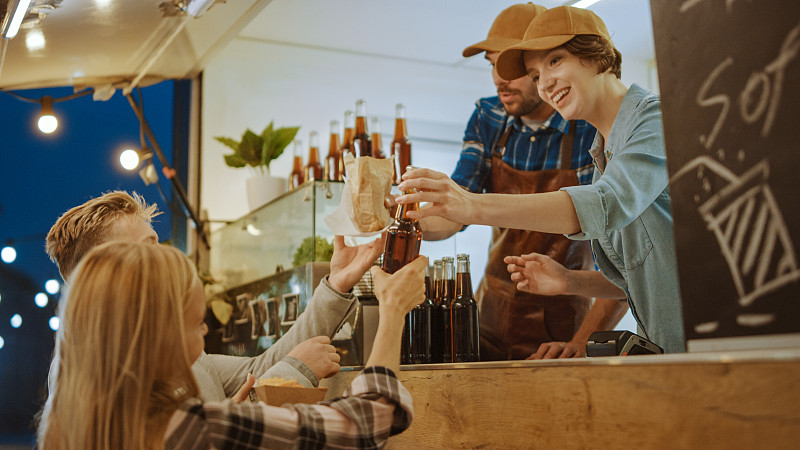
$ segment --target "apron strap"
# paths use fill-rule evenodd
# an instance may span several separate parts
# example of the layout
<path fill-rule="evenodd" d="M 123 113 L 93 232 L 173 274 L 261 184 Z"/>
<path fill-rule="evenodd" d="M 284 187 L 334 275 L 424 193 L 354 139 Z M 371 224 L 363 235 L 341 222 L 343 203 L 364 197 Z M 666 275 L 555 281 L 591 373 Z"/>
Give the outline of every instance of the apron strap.
<path fill-rule="evenodd" d="M 574 120 L 570 120 L 568 123 L 568 129 L 567 134 L 562 137 L 560 148 L 560 167 L 562 170 L 571 169 L 572 163 L 572 155 L 574 139 L 576 131 L 576 124 Z"/>
<path fill-rule="evenodd" d="M 491 155 L 502 159 L 505 153 L 506 149 L 507 142 L 513 130 L 513 126 L 509 126 L 508 122 L 510 116 L 506 115 L 503 125 L 503 131 L 498 140 L 493 144 Z"/>

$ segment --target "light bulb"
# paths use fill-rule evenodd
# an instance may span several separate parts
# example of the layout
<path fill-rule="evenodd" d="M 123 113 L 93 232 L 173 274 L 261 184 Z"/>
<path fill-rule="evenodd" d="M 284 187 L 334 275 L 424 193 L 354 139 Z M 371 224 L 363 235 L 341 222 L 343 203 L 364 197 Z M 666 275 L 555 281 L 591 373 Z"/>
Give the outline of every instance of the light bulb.
<path fill-rule="evenodd" d="M 41 98 L 42 110 L 38 122 L 39 129 L 44 133 L 49 134 L 56 130 L 58 126 L 58 121 L 54 114 L 53 105 L 53 100 L 52 96 L 45 96 Z"/>
<path fill-rule="evenodd" d="M 57 118 L 53 115 L 41 115 L 38 120 L 38 127 L 40 131 L 46 134 L 50 134 L 56 130 L 58 126 L 58 122 Z"/>
<path fill-rule="evenodd" d="M 133 170 L 137 168 L 139 164 L 140 160 L 138 152 L 134 150 L 130 149 L 125 149 L 120 155 L 120 163 L 124 169 L 129 170 Z"/>
<path fill-rule="evenodd" d="M 60 319 L 56 316 L 54 316 L 49 319 L 49 326 L 53 331 L 57 331 L 59 329 L 60 323 Z"/>
<path fill-rule="evenodd" d="M 59 290 L 60 288 L 60 284 L 57 280 L 53 279 L 52 279 L 45 281 L 45 289 L 48 293 L 52 294 L 56 294 Z"/>
<path fill-rule="evenodd" d="M 22 317 L 18 314 L 14 314 L 10 319 L 10 323 L 13 328 L 18 328 L 21 326 L 22 322 Z"/>
<path fill-rule="evenodd" d="M 37 306 L 41 308 L 47 306 L 48 302 L 48 298 L 46 294 L 40 292 L 35 295 L 34 301 Z"/>
<path fill-rule="evenodd" d="M 10 264 L 14 262 L 16 258 L 17 254 L 16 250 L 10 246 L 5 246 L 0 252 L 0 258 L 4 262 Z"/>

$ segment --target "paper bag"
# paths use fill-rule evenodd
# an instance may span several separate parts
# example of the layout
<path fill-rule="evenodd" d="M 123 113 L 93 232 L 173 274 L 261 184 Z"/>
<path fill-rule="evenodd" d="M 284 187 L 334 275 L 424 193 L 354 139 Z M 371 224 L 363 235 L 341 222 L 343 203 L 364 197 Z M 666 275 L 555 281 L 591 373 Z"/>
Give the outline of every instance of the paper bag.
<path fill-rule="evenodd" d="M 347 175 L 347 188 L 350 192 L 353 210 L 353 220 L 359 231 L 365 233 L 381 231 L 393 220 L 384 204 L 384 199 L 390 193 L 393 174 L 393 159 L 378 159 L 371 157 L 364 157 L 354 158 L 349 152 L 344 155 L 345 168 Z"/>

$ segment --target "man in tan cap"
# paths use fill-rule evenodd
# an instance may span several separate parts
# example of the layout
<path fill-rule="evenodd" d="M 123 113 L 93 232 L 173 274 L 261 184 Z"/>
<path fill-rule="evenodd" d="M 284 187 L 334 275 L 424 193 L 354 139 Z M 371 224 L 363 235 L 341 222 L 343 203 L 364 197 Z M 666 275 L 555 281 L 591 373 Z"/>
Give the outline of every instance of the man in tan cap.
<path fill-rule="evenodd" d="M 498 96 L 479 99 L 465 132 L 462 153 L 451 179 L 469 191 L 520 194 L 553 191 L 565 186 L 590 183 L 593 171 L 592 160 L 588 150 L 595 136 L 595 129 L 583 121 L 566 121 L 538 96 L 536 87 L 528 75 L 509 81 L 499 78 L 494 66 L 500 52 L 510 46 L 520 43 L 530 22 L 547 8 L 528 3 L 510 6 L 499 14 L 492 25 L 486 39 L 466 48 L 462 56 L 469 57 L 485 52 L 484 58 L 493 66 L 492 75 Z M 596 299 L 593 308 L 591 298 L 573 296 L 541 296 L 518 291 L 510 278 L 503 257 L 534 252 L 544 254 L 570 269 L 595 270 L 589 246 L 584 242 L 571 241 L 560 235 L 494 227 L 488 265 L 476 296 L 480 305 L 481 335 L 481 360 L 496 360 L 585 356 L 586 342 L 593 331 L 613 328 L 628 308 L 617 300 Z M 426 217 L 421 221 L 425 240 L 443 240 L 463 229 L 463 225 L 437 217 Z"/>

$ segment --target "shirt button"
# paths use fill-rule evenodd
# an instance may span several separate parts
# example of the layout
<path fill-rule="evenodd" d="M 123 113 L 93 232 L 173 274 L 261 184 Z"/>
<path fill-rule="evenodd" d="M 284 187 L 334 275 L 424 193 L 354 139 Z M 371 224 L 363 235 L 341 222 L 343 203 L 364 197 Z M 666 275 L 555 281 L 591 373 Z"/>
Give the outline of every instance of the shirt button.
<path fill-rule="evenodd" d="M 535 136 L 531 136 L 530 138 L 530 142 L 534 142 L 536 141 L 536 137 Z"/>

